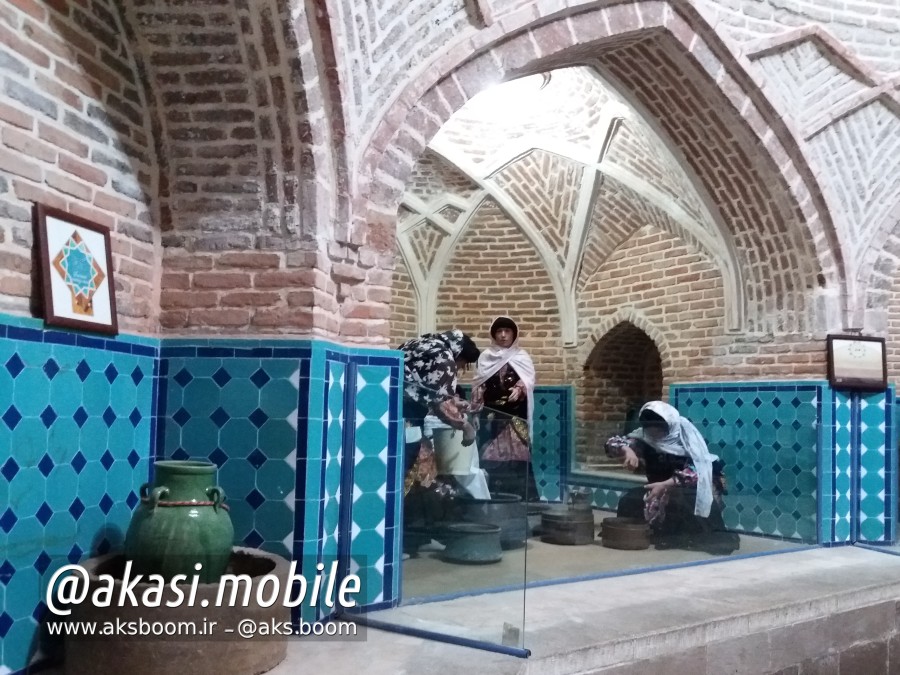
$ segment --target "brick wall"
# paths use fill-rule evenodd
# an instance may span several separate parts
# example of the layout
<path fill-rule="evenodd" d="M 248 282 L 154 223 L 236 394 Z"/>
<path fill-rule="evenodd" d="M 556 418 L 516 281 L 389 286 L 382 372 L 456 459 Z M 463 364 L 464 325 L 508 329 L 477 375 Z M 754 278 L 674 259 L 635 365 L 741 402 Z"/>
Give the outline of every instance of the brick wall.
<path fill-rule="evenodd" d="M 599 340 L 587 360 L 576 394 L 576 462 L 618 466 L 618 461 L 609 462 L 602 445 L 609 436 L 622 433 L 629 410 L 650 400 L 662 398 L 663 380 L 662 365 L 658 348 L 646 333 L 626 320 L 617 325 Z"/>
<path fill-rule="evenodd" d="M 541 384 L 559 384 L 565 382 L 562 345 L 558 313 L 550 280 L 533 247 L 492 201 L 488 199 L 474 215 L 470 228 L 458 244 L 442 278 L 438 293 L 437 326 L 439 330 L 457 327 L 472 335 L 478 345 L 483 348 L 490 344 L 489 327 L 495 317 L 502 314 L 510 315 L 518 322 L 521 335 L 520 343 L 530 354 L 535 363 L 537 380 Z"/>
<path fill-rule="evenodd" d="M 398 255 L 393 276 L 390 322 L 390 336 L 389 343 L 391 347 L 397 347 L 405 341 L 418 335 L 416 313 L 417 304 L 414 290 L 405 265 Z"/>
<path fill-rule="evenodd" d="M 39 202 L 68 211 L 110 228 L 120 330 L 155 333 L 158 308 L 158 231 L 153 195 L 156 191 L 157 164 L 144 86 L 114 1 L 72 2 L 18 0 L 0 5 L 0 71 L 4 77 L 0 95 L 0 310 L 23 314 L 30 313 L 33 294 L 32 203 Z"/>
<path fill-rule="evenodd" d="M 640 317 L 641 328 L 659 346 L 663 361 L 664 383 L 711 380 L 825 378 L 825 353 L 824 336 L 787 332 L 777 335 L 745 331 L 731 335 L 723 330 L 723 290 L 720 273 L 704 254 L 680 241 L 672 235 L 647 226 L 617 249 L 584 286 L 579 296 L 579 347 L 572 368 L 585 364 L 595 342 L 621 321 L 616 316 Z"/>
<path fill-rule="evenodd" d="M 867 0 L 863 3 L 852 3 L 833 0 L 792 0 L 785 2 L 778 0 L 697 0 L 694 4 L 707 20 L 728 40 L 739 45 L 781 33 L 787 30 L 814 25 L 823 26 L 856 54 L 886 74 L 895 73 L 900 67 L 900 44 L 890 38 L 896 31 L 900 13 L 894 0 Z"/>
<path fill-rule="evenodd" d="M 900 335 L 900 273 L 894 277 L 889 296 L 886 297 L 887 317 L 887 332 L 889 336 L 895 336 Z M 887 367 L 889 380 L 896 384 L 900 384 L 900 345 L 897 340 L 889 337 L 886 341 L 886 347 Z"/>

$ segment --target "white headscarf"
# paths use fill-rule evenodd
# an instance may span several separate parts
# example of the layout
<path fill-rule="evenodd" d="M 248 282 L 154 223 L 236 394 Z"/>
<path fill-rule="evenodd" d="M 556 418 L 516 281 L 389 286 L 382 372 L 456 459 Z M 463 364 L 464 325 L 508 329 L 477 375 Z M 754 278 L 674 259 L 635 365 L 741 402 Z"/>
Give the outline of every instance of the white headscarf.
<path fill-rule="evenodd" d="M 511 323 L 515 326 L 516 337 L 510 347 L 504 348 L 497 344 L 492 332 L 492 341 L 490 346 L 483 350 L 478 360 L 476 371 L 472 384 L 476 387 L 483 384 L 507 363 L 513 368 L 525 385 L 527 392 L 527 409 L 529 432 L 529 439 L 532 438 L 533 396 L 536 378 L 533 361 L 526 351 L 519 346 L 519 332 L 517 324 L 509 317 L 502 316 L 496 318 L 492 324 L 492 329 L 499 319 L 504 319 Z"/>
<path fill-rule="evenodd" d="M 641 439 L 658 451 L 672 455 L 690 457 L 698 476 L 697 493 L 694 512 L 697 516 L 708 517 L 713 499 L 712 474 L 712 464 L 719 458 L 709 452 L 706 442 L 695 426 L 687 419 L 681 416 L 674 407 L 662 401 L 652 401 L 642 406 L 641 411 L 650 410 L 664 419 L 669 429 L 668 435 L 658 440 L 652 440 L 640 428 L 628 435 Z"/>

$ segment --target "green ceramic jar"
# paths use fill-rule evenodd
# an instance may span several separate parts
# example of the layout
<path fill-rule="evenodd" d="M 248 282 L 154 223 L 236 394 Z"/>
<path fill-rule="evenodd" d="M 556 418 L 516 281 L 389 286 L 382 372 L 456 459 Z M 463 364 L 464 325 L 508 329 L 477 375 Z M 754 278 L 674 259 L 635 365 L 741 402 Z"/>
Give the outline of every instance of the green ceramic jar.
<path fill-rule="evenodd" d="M 155 462 L 155 482 L 141 487 L 141 502 L 133 514 L 125 539 L 125 556 L 132 561 L 132 574 L 160 574 L 167 582 L 180 573 L 185 575 L 188 582 L 197 574 L 200 584 L 217 582 L 227 567 L 233 546 L 234 530 L 227 508 L 224 504 L 225 496 L 223 490 L 215 485 L 217 466 L 209 462 L 167 460 Z M 198 562 L 203 566 L 198 572 L 195 567 Z"/>

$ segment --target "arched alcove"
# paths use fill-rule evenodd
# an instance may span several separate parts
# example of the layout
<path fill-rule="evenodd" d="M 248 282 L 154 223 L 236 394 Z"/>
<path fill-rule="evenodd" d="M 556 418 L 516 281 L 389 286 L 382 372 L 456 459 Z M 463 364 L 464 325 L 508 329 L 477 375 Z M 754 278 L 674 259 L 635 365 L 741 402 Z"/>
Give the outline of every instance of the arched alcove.
<path fill-rule="evenodd" d="M 576 465 L 584 469 L 601 468 L 610 465 L 602 446 L 606 438 L 629 430 L 628 422 L 643 402 L 662 398 L 663 378 L 661 354 L 655 342 L 641 329 L 629 321 L 622 321 L 605 334 L 596 344 L 585 364 L 583 376 L 576 385 L 576 424 L 577 428 Z"/>

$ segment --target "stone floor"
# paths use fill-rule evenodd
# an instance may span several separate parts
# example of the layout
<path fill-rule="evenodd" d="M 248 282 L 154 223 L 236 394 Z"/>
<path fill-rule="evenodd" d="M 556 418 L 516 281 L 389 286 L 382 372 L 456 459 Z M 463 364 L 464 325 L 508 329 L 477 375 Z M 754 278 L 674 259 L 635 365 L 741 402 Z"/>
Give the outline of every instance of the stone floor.
<path fill-rule="evenodd" d="M 372 628 L 353 641 L 290 640 L 287 658 L 269 675 L 292 675 L 299 672 L 326 672 L 339 674 L 398 675 L 440 671 L 444 675 L 566 674 L 639 675 L 754 675 L 801 672 L 791 664 L 822 655 L 832 665 L 835 652 L 862 640 L 896 631 L 900 580 L 900 556 L 861 547 L 807 549 L 529 589 L 525 597 L 520 593 L 493 593 L 405 607 L 380 613 L 378 618 L 425 630 L 439 627 L 445 632 L 503 641 L 505 624 L 498 617 L 522 615 L 521 644 L 531 652 L 528 659 Z M 876 666 L 852 666 L 809 671 L 845 675 L 878 675 L 889 672 Z M 63 675 L 65 670 L 54 670 L 47 675 Z M 224 672 L 219 675 L 256 675 Z"/>
<path fill-rule="evenodd" d="M 900 597 L 900 557 L 857 547 L 820 548 L 530 589 L 524 604 L 524 645 L 532 654 L 525 659 L 369 628 L 364 642 L 317 642 L 304 639 L 289 643 L 288 659 L 269 673 L 273 675 L 289 675 L 299 671 L 396 675 L 438 671 L 445 675 L 502 674 L 630 673 L 680 675 L 762 674 L 779 671 L 816 650 L 828 651 L 837 634 L 852 636 L 867 629 L 864 621 L 841 627 L 839 633 L 806 634 L 793 639 L 791 629 L 844 612 L 881 606 Z M 502 639 L 502 627 L 495 617 L 522 613 L 522 593 L 497 593 L 391 610 L 396 622 L 427 629 L 440 625 L 464 635 L 474 626 L 493 625 L 497 642 Z M 678 653 L 666 670 L 632 670 L 627 664 Z M 877 671 L 856 675 L 880 675 Z"/>

